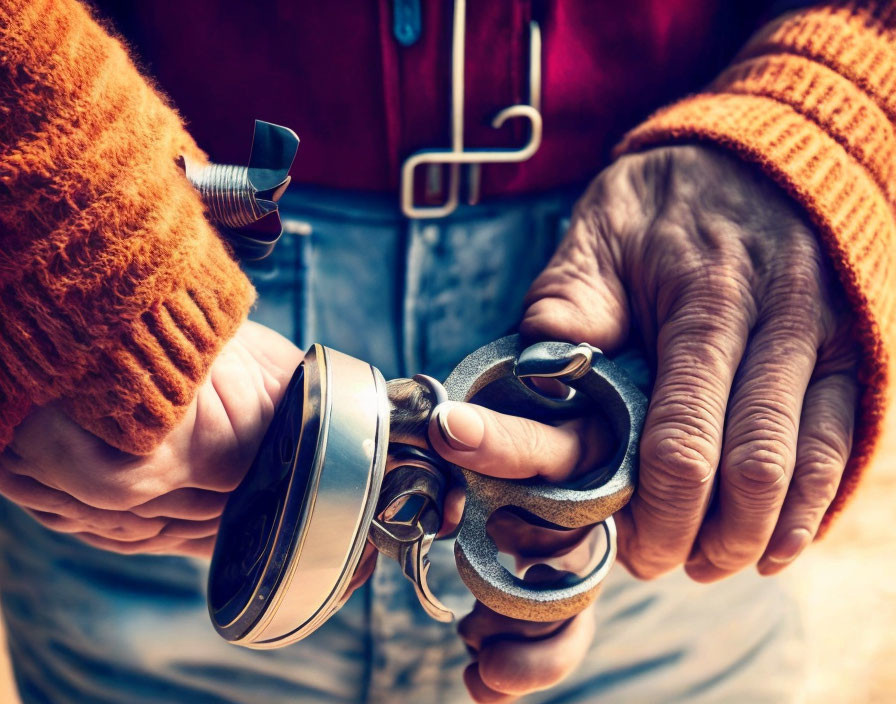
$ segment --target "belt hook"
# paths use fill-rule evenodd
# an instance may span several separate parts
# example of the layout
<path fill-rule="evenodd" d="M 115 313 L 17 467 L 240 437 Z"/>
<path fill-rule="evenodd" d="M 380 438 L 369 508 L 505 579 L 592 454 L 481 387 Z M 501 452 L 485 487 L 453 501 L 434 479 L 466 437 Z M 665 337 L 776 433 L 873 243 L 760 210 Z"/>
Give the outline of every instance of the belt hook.
<path fill-rule="evenodd" d="M 474 185 L 468 198 L 472 205 L 478 200 L 479 168 L 483 163 L 504 163 L 525 161 L 535 154 L 541 143 L 543 124 L 540 108 L 541 96 L 541 30 L 537 22 L 530 21 L 529 104 L 512 105 L 500 111 L 492 121 L 492 127 L 499 130 L 509 118 L 526 117 L 530 122 L 530 134 L 528 142 L 519 149 L 478 149 L 464 150 L 463 142 L 465 21 L 466 0 L 455 0 L 452 39 L 452 107 L 451 124 L 452 140 L 450 149 L 435 148 L 418 151 L 407 158 L 402 165 L 400 196 L 402 211 L 407 218 L 441 218 L 453 212 L 459 206 L 460 168 L 463 163 L 469 165 L 470 182 Z M 447 199 L 443 205 L 432 207 L 418 207 L 414 202 L 414 170 L 421 164 L 449 165 L 450 179 Z"/>

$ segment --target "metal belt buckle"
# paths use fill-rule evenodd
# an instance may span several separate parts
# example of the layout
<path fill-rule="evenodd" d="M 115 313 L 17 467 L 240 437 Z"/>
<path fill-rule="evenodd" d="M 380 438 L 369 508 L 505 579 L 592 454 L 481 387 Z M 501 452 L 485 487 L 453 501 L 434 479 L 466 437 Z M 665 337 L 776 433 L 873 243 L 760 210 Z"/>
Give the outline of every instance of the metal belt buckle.
<path fill-rule="evenodd" d="M 342 604 L 368 539 L 382 553 L 398 561 L 428 613 L 439 621 L 453 618 L 427 586 L 428 551 L 440 527 L 446 485 L 457 475 L 466 481 L 466 504 L 455 545 L 456 563 L 462 579 L 479 600 L 506 616 L 539 621 L 558 620 L 575 614 L 594 598 L 615 557 L 616 541 L 612 514 L 627 503 L 635 487 L 638 443 L 647 401 L 623 370 L 591 346 L 546 341 L 523 349 L 516 335 L 487 344 L 463 360 L 443 384 L 424 376 L 387 382 L 374 366 L 320 345 L 313 345 L 290 383 L 246 478 L 230 497 L 222 519 L 209 577 L 208 604 L 213 626 L 228 641 L 256 648 L 281 647 L 305 637 L 316 629 Z M 494 479 L 448 465 L 428 447 L 426 430 L 432 409 L 444 399 L 475 402 L 499 410 L 550 422 L 599 410 L 605 414 L 617 438 L 618 450 L 609 464 L 568 485 Z M 525 582 L 500 565 L 497 547 L 485 528 L 489 516 L 501 507 L 510 507 L 547 524 L 567 529 L 601 523 L 607 541 L 603 556 L 585 577 L 535 583 Z M 567 398 L 555 400 L 539 393 L 525 380 L 536 376 L 557 378 L 573 390 Z"/>
<path fill-rule="evenodd" d="M 499 130 L 510 119 L 523 117 L 529 122 L 530 130 L 526 144 L 518 148 L 496 149 L 470 149 L 464 147 L 464 74 L 466 19 L 466 0 L 454 0 L 452 33 L 451 106 L 451 148 L 425 149 L 414 153 L 403 162 L 400 187 L 400 201 L 403 215 L 413 219 L 446 217 L 458 207 L 460 198 L 461 167 L 467 165 L 468 204 L 475 205 L 479 199 L 482 164 L 521 162 L 530 159 L 537 151 L 542 140 L 543 122 L 540 110 L 542 77 L 541 68 L 542 43 L 540 26 L 533 20 L 529 25 L 529 70 L 528 77 L 529 103 L 512 105 L 500 110 L 492 120 L 492 127 Z M 430 169 L 426 179 L 441 181 L 441 168 L 446 165 L 449 170 L 449 181 L 446 201 L 439 206 L 419 206 L 415 203 L 414 180 L 416 169 L 424 164 Z"/>

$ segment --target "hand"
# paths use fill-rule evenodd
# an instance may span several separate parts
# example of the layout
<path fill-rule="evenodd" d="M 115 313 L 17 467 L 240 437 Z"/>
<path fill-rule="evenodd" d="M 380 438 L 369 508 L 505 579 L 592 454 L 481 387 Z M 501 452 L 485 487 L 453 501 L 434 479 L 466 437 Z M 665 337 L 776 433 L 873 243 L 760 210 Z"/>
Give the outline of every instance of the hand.
<path fill-rule="evenodd" d="M 603 421 L 596 417 L 567 422 L 555 427 L 465 404 L 448 402 L 438 407 L 429 426 L 429 439 L 436 452 L 454 464 L 499 478 L 518 479 L 540 476 L 551 481 L 562 481 L 607 461 L 615 445 Z M 594 612 L 591 606 L 573 618 L 549 623 L 535 623 L 504 617 L 478 602 L 471 613 L 459 623 L 459 634 L 470 650 L 474 660 L 464 673 L 465 684 L 476 702 L 509 702 L 527 693 L 552 687 L 574 671 L 588 650 L 594 635 Z M 488 530 L 500 551 L 515 557 L 517 572 L 527 580 L 556 579 L 558 571 L 584 575 L 600 543 L 601 529 L 592 527 L 569 530 L 555 530 L 533 526 L 511 512 L 497 511 L 488 522 Z M 462 494 L 454 492 L 446 499 L 445 524 L 450 531 L 461 520 Z"/>
<path fill-rule="evenodd" d="M 756 169 L 717 150 L 691 146 L 659 149 L 621 158 L 595 180 L 577 207 L 570 230 L 550 264 L 532 285 L 522 329 L 527 336 L 589 342 L 609 352 L 619 348 L 633 332 L 654 357 L 656 379 L 640 447 L 639 487 L 628 508 L 618 515 L 620 558 L 637 577 L 652 578 L 683 564 L 695 581 L 714 581 L 754 564 L 763 575 L 780 571 L 811 542 L 836 492 L 850 452 L 858 392 L 856 377 L 857 356 L 847 304 L 816 237 L 793 202 Z"/>
<path fill-rule="evenodd" d="M 228 493 L 239 484 L 253 459 L 277 403 L 303 354 L 279 333 L 247 321 L 217 357 L 184 418 L 152 454 L 140 457 L 120 452 L 78 426 L 56 405 L 36 409 L 19 427 L 10 446 L 0 456 L 0 492 L 51 529 L 73 534 L 91 545 L 122 553 L 169 553 L 209 557 Z"/>

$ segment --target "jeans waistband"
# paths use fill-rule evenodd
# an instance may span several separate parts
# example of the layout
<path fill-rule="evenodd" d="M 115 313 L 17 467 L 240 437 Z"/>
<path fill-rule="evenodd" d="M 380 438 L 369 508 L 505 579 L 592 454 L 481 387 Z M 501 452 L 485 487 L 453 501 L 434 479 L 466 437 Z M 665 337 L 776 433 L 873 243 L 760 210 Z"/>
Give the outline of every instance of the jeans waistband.
<path fill-rule="evenodd" d="M 306 212 L 308 216 L 331 221 L 343 220 L 357 223 L 398 224 L 409 222 L 400 209 L 398 198 L 396 193 L 376 193 L 325 188 L 302 185 L 291 185 L 280 201 L 280 208 L 289 218 Z M 533 208 L 545 212 L 567 212 L 576 199 L 584 190 L 584 184 L 546 192 L 488 200 L 474 205 L 460 204 L 452 214 L 437 220 L 421 220 L 416 222 L 424 224 L 428 222 L 467 222 L 474 224 L 478 221 L 488 221 L 501 214 L 521 208 Z"/>

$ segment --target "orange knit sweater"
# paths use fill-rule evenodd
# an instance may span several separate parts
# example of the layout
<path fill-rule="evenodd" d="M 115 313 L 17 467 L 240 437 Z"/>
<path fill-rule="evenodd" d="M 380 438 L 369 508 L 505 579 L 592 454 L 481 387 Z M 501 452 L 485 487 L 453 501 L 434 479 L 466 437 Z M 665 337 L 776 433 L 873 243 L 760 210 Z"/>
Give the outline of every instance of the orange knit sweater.
<path fill-rule="evenodd" d="M 203 216 L 199 200 L 176 167 L 174 157 L 183 152 L 202 158 L 174 112 L 139 74 L 118 42 L 103 31 L 76 0 L 0 0 L 0 335 L 0 448 L 31 405 L 61 399 L 80 423 L 115 446 L 132 452 L 148 452 L 180 418 L 216 353 L 244 318 L 253 298 L 251 287 Z M 896 233 L 896 136 L 896 11 L 886 2 L 830 3 L 782 17 L 752 39 L 731 67 L 706 90 L 656 114 L 626 137 L 620 152 L 674 142 L 702 140 L 726 146 L 758 164 L 806 208 L 834 262 L 856 312 L 864 352 L 862 404 L 854 452 L 830 518 L 852 492 L 875 444 L 887 387 L 887 349 L 894 339 L 891 249 Z"/>
<path fill-rule="evenodd" d="M 180 153 L 203 159 L 178 117 L 135 68 L 121 44 L 106 33 L 76 0 L 0 0 L 0 448 L 9 441 L 12 430 L 32 405 L 62 399 L 78 423 L 123 450 L 149 452 L 180 418 L 220 347 L 244 318 L 253 299 L 253 290 L 203 214 L 202 204 L 174 161 Z"/>
<path fill-rule="evenodd" d="M 896 241 L 896 11 L 894 2 L 833 2 L 780 17 L 753 37 L 732 64 L 706 90 L 658 112 L 627 135 L 618 151 L 640 149 L 683 141 L 704 141 L 726 146 L 761 167 L 805 208 L 834 264 L 856 314 L 857 329 L 863 354 L 860 377 L 863 388 L 852 455 L 837 495 L 820 529 L 821 535 L 851 495 L 870 460 L 878 438 L 888 394 L 889 352 L 896 341 L 894 306 L 896 302 L 896 274 L 892 252 Z"/>

